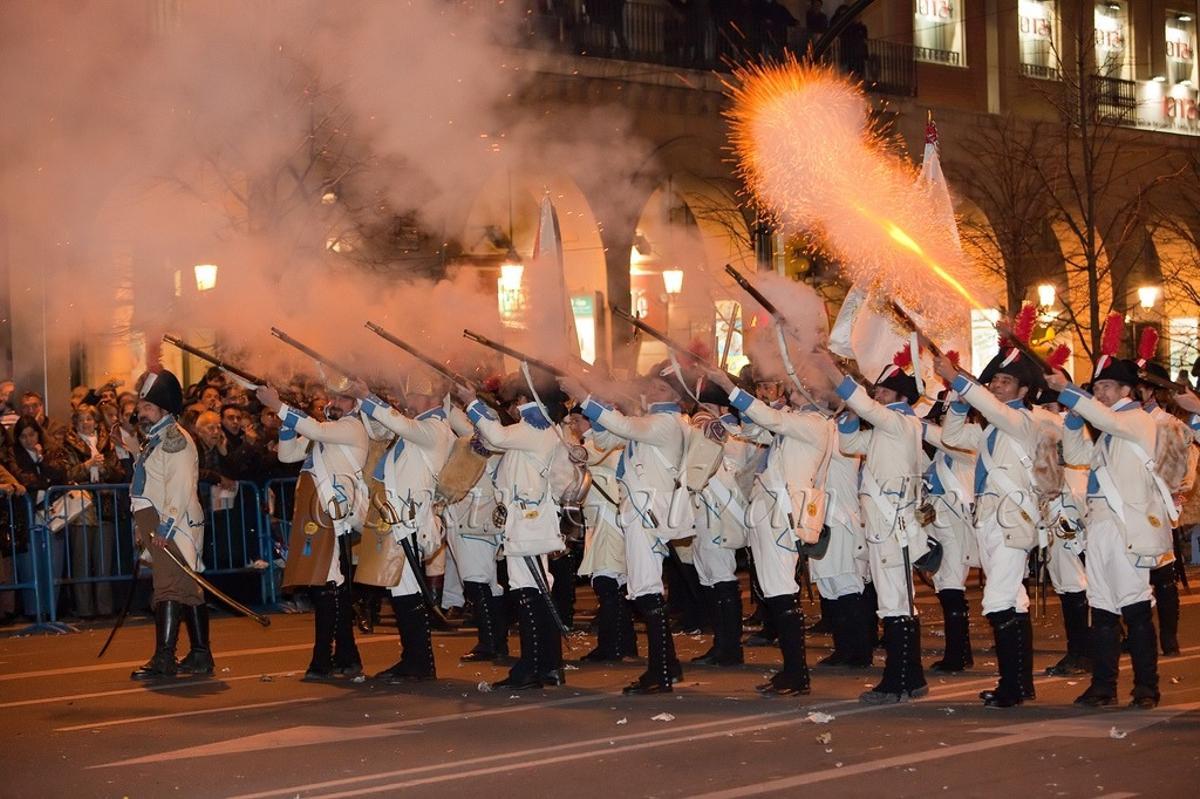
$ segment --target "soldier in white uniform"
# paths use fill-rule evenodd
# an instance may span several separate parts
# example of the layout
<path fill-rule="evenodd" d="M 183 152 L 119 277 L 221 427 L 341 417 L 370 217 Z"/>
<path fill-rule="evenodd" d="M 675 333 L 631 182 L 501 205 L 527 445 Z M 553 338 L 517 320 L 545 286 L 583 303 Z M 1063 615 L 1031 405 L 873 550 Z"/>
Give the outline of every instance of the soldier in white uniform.
<path fill-rule="evenodd" d="M 942 441 L 947 445 L 977 452 L 974 483 L 976 528 L 981 561 L 986 579 L 982 611 L 993 627 L 1000 679 L 996 689 L 979 694 L 987 706 L 1010 707 L 1035 698 L 1032 673 L 1032 632 L 1028 597 L 1023 584 L 1030 550 L 1038 545 L 1038 529 L 1042 515 L 1034 468 L 1041 430 L 1025 398 L 1038 386 L 1039 370 L 1017 348 L 1002 349 L 985 368 L 978 383 L 966 377 L 947 357 L 935 357 L 935 370 L 958 394 L 958 401 L 952 403 L 942 426 Z M 966 421 L 970 408 L 975 408 L 987 423 L 986 428 Z"/>
<path fill-rule="evenodd" d="M 597 621 L 597 646 L 580 659 L 586 662 L 615 662 L 627 657 L 637 657 L 637 641 L 626 591 L 627 579 L 625 565 L 624 538 L 618 521 L 620 489 L 616 476 L 616 471 L 625 443 L 616 437 L 602 432 L 597 434 L 585 416 L 574 410 L 568 418 L 587 454 L 587 464 L 592 477 L 592 486 L 584 501 L 583 510 L 587 525 L 583 557 L 578 571 L 579 575 L 588 577 L 598 600 Z"/>
<path fill-rule="evenodd" d="M 729 403 L 754 424 L 774 434 L 763 472 L 757 476 L 751 499 L 749 541 L 754 557 L 754 565 L 767 608 L 777 631 L 784 667 L 758 688 L 760 692 L 785 696 L 809 694 L 811 688 L 805 648 L 804 616 L 797 600 L 796 570 L 798 559 L 798 539 L 807 533 L 815 542 L 825 521 L 823 512 L 818 519 L 806 509 L 817 506 L 816 491 L 823 492 L 830 459 L 838 446 L 835 428 L 811 405 L 796 410 L 774 409 L 736 386 L 722 373 L 712 372 L 711 379 L 729 393 Z"/>
<path fill-rule="evenodd" d="M 1172 552 L 1172 558 L 1152 570 L 1150 576 L 1158 620 L 1159 641 L 1163 655 L 1179 655 L 1178 629 L 1180 610 L 1180 602 L 1175 559 Z M 1154 328 L 1148 326 L 1139 347 L 1139 358 L 1137 363 L 1140 375 L 1147 375 L 1160 381 L 1170 381 L 1169 371 L 1153 358 L 1158 340 Z M 1144 409 L 1160 424 L 1173 417 L 1162 406 L 1170 400 L 1168 391 L 1142 378 L 1136 390 Z M 1182 505 L 1182 496 L 1177 498 L 1177 505 Z"/>
<path fill-rule="evenodd" d="M 496 687 L 515 691 L 564 684 L 561 637 L 547 603 L 553 599 L 540 591 L 533 569 L 539 569 L 549 588 L 551 578 L 548 571 L 546 555 L 564 548 L 559 531 L 558 499 L 551 482 L 556 460 L 566 458 L 565 449 L 543 407 L 525 393 L 515 392 L 512 413 L 520 421 L 508 426 L 502 425 L 496 412 L 479 401 L 469 389 L 458 387 L 458 396 L 466 405 L 466 413 L 488 448 L 503 453 L 493 478 L 497 505 L 504 508 L 503 542 L 510 591 L 516 594 L 518 608 L 521 654 L 505 679 L 496 683 Z"/>
<path fill-rule="evenodd" d="M 200 557 L 203 546 L 204 514 L 197 495 L 198 457 L 193 441 L 177 422 L 177 415 L 182 412 L 183 398 L 181 387 L 173 374 L 166 370 L 142 376 L 136 419 L 146 438 L 135 462 L 130 498 L 137 542 L 152 565 L 153 605 L 155 616 L 156 649 L 150 661 L 130 674 L 133 680 L 148 680 L 175 676 L 177 672 L 211 676 L 214 667 L 208 635 L 209 621 L 202 589 L 164 553 L 168 549 L 195 572 L 204 569 Z M 175 654 L 181 618 L 185 618 L 192 649 L 181 663 L 176 663 Z"/>
<path fill-rule="evenodd" d="M 859 493 L 865 521 L 871 577 L 877 593 L 877 614 L 883 621 L 886 658 L 882 681 L 859 699 L 868 704 L 896 703 L 920 697 L 929 692 L 921 663 L 920 629 L 911 588 L 912 574 L 904 572 L 928 551 L 927 537 L 914 516 L 919 486 L 925 467 L 921 424 L 911 409 L 918 396 L 915 379 L 896 364 L 886 366 L 876 382 L 872 397 L 852 378 L 844 375 L 827 351 L 816 361 L 850 411 L 838 423 L 840 447 L 844 453 L 864 455 Z M 860 418 L 872 424 L 870 431 L 860 428 Z"/>
<path fill-rule="evenodd" d="M 974 451 L 952 447 L 943 442 L 941 425 L 953 393 L 947 392 L 925 421 L 925 441 L 936 450 L 925 478 L 934 518 L 929 531 L 942 547 L 941 565 L 933 575 L 933 585 L 943 613 L 945 647 L 942 659 L 930 665 L 931 671 L 947 673 L 961 672 L 974 664 L 969 628 L 970 614 L 965 590 L 971 555 L 977 551 L 972 510 L 974 494 L 971 490 L 976 460 Z"/>
<path fill-rule="evenodd" d="M 693 494 L 696 530 L 692 548 L 693 561 L 701 587 L 707 601 L 714 631 L 712 645 L 708 651 L 691 660 L 698 665 L 730 666 L 743 663 L 741 604 L 740 584 L 736 575 L 736 550 L 747 543 L 746 519 L 748 506 L 736 477 L 757 453 L 756 445 L 739 437 L 741 425 L 733 414 L 721 414 L 722 406 L 728 402 L 726 393 L 715 386 L 706 386 L 700 396 L 702 407 L 693 415 L 692 424 L 703 429 L 708 438 L 722 445 L 721 463 L 704 487 Z"/>
<path fill-rule="evenodd" d="M 462 499 L 444 508 L 443 515 L 446 525 L 446 540 L 464 587 L 464 592 L 475 608 L 477 639 L 476 645 L 459 659 L 465 662 L 485 661 L 502 662 L 509 657 L 508 634 L 508 616 L 504 598 L 504 588 L 499 581 L 498 562 L 502 531 L 495 526 L 493 516 L 497 504 L 493 479 L 500 462 L 501 454 L 488 450 L 465 412 L 455 405 L 449 408 L 449 423 L 459 439 L 466 439 L 477 453 L 488 458 L 481 477 Z"/>
<path fill-rule="evenodd" d="M 404 401 L 412 417 L 405 415 L 361 387 L 361 408 L 370 428 L 380 427 L 396 436 L 396 440 L 378 464 L 375 477 L 383 482 L 392 522 L 390 533 L 397 541 L 406 537 L 421 562 L 440 547 L 442 536 L 441 522 L 434 510 L 437 477 L 446 461 L 454 441 L 454 434 L 449 425 L 440 394 L 428 376 L 410 379 Z M 392 682 L 432 680 L 437 676 L 432 646 L 429 611 L 411 563 L 406 563 L 399 584 L 388 588 L 400 638 L 402 656 L 398 662 L 374 677 Z"/>
<path fill-rule="evenodd" d="M 1047 571 L 1061 604 L 1067 651 L 1059 661 L 1044 671 L 1051 676 L 1074 676 L 1091 673 L 1090 645 L 1088 641 L 1089 615 L 1086 572 L 1081 555 L 1084 551 L 1086 538 L 1085 523 L 1087 468 L 1064 463 L 1061 493 L 1049 501 L 1047 517 Z M 1057 450 L 1061 460 L 1062 439 L 1066 421 L 1065 411 L 1059 403 L 1059 393 L 1043 386 L 1039 391 L 1034 410 L 1036 415 L 1059 427 Z M 1081 426 L 1083 420 L 1076 416 L 1071 423 Z"/>
<path fill-rule="evenodd" d="M 672 691 L 673 682 L 682 679 L 682 670 L 675 653 L 664 592 L 662 566 L 670 540 L 693 535 L 694 514 L 685 488 L 681 489 L 679 481 L 685 443 L 685 424 L 674 386 L 660 375 L 645 379 L 642 391 L 647 412 L 642 416 L 628 416 L 589 396 L 581 382 L 564 378 L 562 387 L 573 397 L 586 396 L 580 407 L 597 432 L 608 432 L 626 442 L 615 474 L 623 489 L 619 519 L 624 534 L 628 592 L 645 620 L 648 640 L 648 669 L 623 691 L 628 694 L 647 694 Z"/>
<path fill-rule="evenodd" d="M 1090 708 L 1116 704 L 1121 622 L 1124 618 L 1134 675 L 1133 706 L 1149 709 L 1158 705 L 1157 641 L 1153 620 L 1150 572 L 1172 548 L 1171 527 L 1174 511 L 1170 490 L 1156 473 L 1151 472 L 1158 434 L 1155 420 L 1133 398 L 1139 375 L 1135 362 L 1114 357 L 1115 346 L 1103 347 L 1092 380 L 1094 396 L 1071 384 L 1060 374 L 1047 377 L 1050 387 L 1060 392 L 1060 402 L 1095 427 L 1100 437 L 1093 443 L 1083 435 L 1083 425 L 1067 420 L 1063 450 L 1068 463 L 1089 464 L 1086 572 L 1088 599 L 1092 615 L 1090 637 L 1093 654 L 1092 681 L 1075 703 Z"/>
<path fill-rule="evenodd" d="M 325 410 L 326 421 L 320 422 L 281 401 L 276 389 L 261 386 L 256 393 L 260 402 L 282 419 L 278 455 L 281 462 L 305 461 L 296 490 L 283 587 L 304 587 L 310 591 L 315 617 L 314 650 L 303 680 L 316 681 L 355 677 L 362 673 L 362 663 L 354 638 L 350 572 L 350 536 L 364 524 L 369 494 L 363 474 L 369 446 L 368 436 L 354 397 L 331 391 Z"/>

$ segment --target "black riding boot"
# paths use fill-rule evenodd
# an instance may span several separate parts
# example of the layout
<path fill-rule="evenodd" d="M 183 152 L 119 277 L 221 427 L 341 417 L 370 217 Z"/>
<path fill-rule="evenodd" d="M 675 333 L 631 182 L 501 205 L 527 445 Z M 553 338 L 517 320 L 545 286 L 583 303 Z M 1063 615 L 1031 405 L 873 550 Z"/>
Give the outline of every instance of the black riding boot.
<path fill-rule="evenodd" d="M 1036 690 L 1033 678 L 1033 664 L 1034 646 L 1031 616 L 1028 612 L 1023 614 L 1018 613 L 1017 618 L 1021 628 L 1021 636 L 1022 652 L 1020 662 L 1020 675 L 1022 691 L 1022 695 L 1025 700 L 1031 700 L 1036 699 Z"/>
<path fill-rule="evenodd" d="M 507 656 L 507 639 L 506 630 L 502 629 L 500 619 L 493 618 L 502 611 L 500 603 L 492 594 L 491 588 L 487 583 L 464 582 L 464 593 L 475 609 L 475 616 L 477 631 L 477 642 L 473 649 L 459 658 L 465 662 L 494 660 L 498 657 Z"/>
<path fill-rule="evenodd" d="M 1133 669 L 1134 683 L 1131 706 L 1146 709 L 1151 709 L 1157 706 L 1160 698 L 1157 664 L 1158 656 L 1158 647 L 1150 602 L 1146 601 L 1123 607 L 1122 613 L 1127 629 L 1127 637 Z"/>
<path fill-rule="evenodd" d="M 579 562 L 569 550 L 559 557 L 549 560 L 549 566 L 548 570 L 553 579 L 551 590 L 552 597 L 563 623 L 569 628 L 573 628 L 576 603 L 576 569 Z"/>
<path fill-rule="evenodd" d="M 1089 640 L 1091 647 L 1092 673 L 1091 683 L 1085 692 L 1074 701 L 1077 706 L 1099 707 L 1115 704 L 1117 695 L 1117 683 L 1121 643 L 1120 616 L 1098 608 L 1092 608 Z"/>
<path fill-rule="evenodd" d="M 421 594 L 391 596 L 391 604 L 396 620 L 401 649 L 401 657 L 394 665 L 376 675 L 374 679 L 383 679 L 390 683 L 425 681 L 436 679 L 436 667 L 432 648 L 430 620 L 428 609 Z"/>
<path fill-rule="evenodd" d="M 633 618 L 634 602 L 627 597 L 626 589 L 623 585 L 619 591 L 618 615 L 619 645 L 621 657 L 635 658 L 639 656 L 638 641 Z"/>
<path fill-rule="evenodd" d="M 623 689 L 624 694 L 649 694 L 673 691 L 674 650 L 665 598 L 660 594 L 638 596 L 635 601 L 645 621 L 647 633 L 648 660 L 647 669 L 638 679 Z"/>
<path fill-rule="evenodd" d="M 873 635 L 878 623 L 875 606 L 869 604 L 865 593 L 845 595 L 838 599 L 839 611 L 845 620 L 846 659 L 843 665 L 852 668 L 867 668 L 873 665 Z"/>
<path fill-rule="evenodd" d="M 1157 611 L 1159 636 L 1162 654 L 1168 656 L 1181 654 L 1178 639 L 1178 630 L 1180 611 L 1179 589 L 1176 580 L 1176 565 L 1172 563 L 1151 571 L 1151 580 Z"/>
<path fill-rule="evenodd" d="M 210 676 L 215 672 L 209 637 L 209 613 L 207 605 L 202 603 L 198 605 L 183 605 L 183 617 L 190 643 L 190 650 L 178 667 L 179 672 L 200 676 Z"/>
<path fill-rule="evenodd" d="M 807 634 L 813 635 L 822 634 L 833 634 L 837 614 L 834 604 L 836 600 L 831 600 L 821 596 L 819 602 L 820 603 L 821 615 L 819 620 L 814 624 L 807 628 Z"/>
<path fill-rule="evenodd" d="M 621 660 L 621 606 L 624 601 L 620 587 L 615 578 L 602 576 L 592 578 L 592 585 L 598 601 L 597 620 L 598 625 L 597 646 L 581 658 L 583 662 L 612 662 Z"/>
<path fill-rule="evenodd" d="M 333 650 L 335 631 L 337 624 L 337 591 L 333 585 L 310 588 L 310 598 L 314 611 L 314 641 L 312 657 L 303 679 L 305 681 L 321 681 L 333 679 Z"/>
<path fill-rule="evenodd" d="M 175 657 L 181 616 L 181 603 L 174 601 L 161 601 L 155 607 L 156 644 L 154 654 L 148 662 L 131 673 L 130 678 L 137 681 L 150 680 L 175 676 L 177 672 L 177 665 Z"/>
<path fill-rule="evenodd" d="M 885 617 L 883 640 L 886 656 L 882 681 L 871 690 L 860 695 L 860 701 L 869 704 L 891 704 L 921 697 L 928 693 L 920 657 L 920 629 L 918 620 L 912 616 Z"/>
<path fill-rule="evenodd" d="M 341 677 L 351 678 L 362 674 L 362 663 L 355 639 L 355 618 L 352 589 L 350 582 L 347 578 L 336 590 L 336 623 L 334 633 L 333 671 Z M 343 567 L 343 574 L 349 574 L 349 567 L 347 563 Z"/>
<path fill-rule="evenodd" d="M 565 685 L 565 671 L 563 667 L 563 655 L 562 632 L 544 596 L 539 593 L 536 602 L 538 630 L 538 643 L 536 667 L 538 678 L 544 686 L 558 686 Z"/>
<path fill-rule="evenodd" d="M 1053 666 L 1047 667 L 1046 674 L 1052 676 L 1073 676 L 1092 672 L 1092 666 L 1089 654 L 1090 648 L 1088 642 L 1089 613 L 1086 592 L 1080 591 L 1059 594 L 1067 643 L 1067 651 L 1063 658 Z"/>
<path fill-rule="evenodd" d="M 945 589 L 937 593 L 944 615 L 945 647 L 943 658 L 931 665 L 931 671 L 949 673 L 961 672 L 973 664 L 969 631 L 969 609 L 964 590 L 959 589 Z"/>
<path fill-rule="evenodd" d="M 995 649 L 1000 677 L 996 689 L 981 691 L 980 697 L 988 707 L 1012 707 L 1020 704 L 1024 701 L 1022 676 L 1025 651 L 1023 623 L 1014 609 L 1010 608 L 1003 611 L 991 613 L 987 617 L 993 628 L 995 640 Z"/>
<path fill-rule="evenodd" d="M 810 692 L 810 675 L 806 660 L 805 629 L 803 613 L 794 594 L 766 598 L 768 609 L 775 620 L 783 663 L 781 670 L 774 675 L 769 682 L 756 687 L 762 693 L 785 696 L 805 695 Z"/>
<path fill-rule="evenodd" d="M 822 597 L 821 601 L 822 611 L 821 624 L 827 624 L 831 635 L 833 647 L 831 653 L 818 661 L 817 665 L 828 666 L 838 666 L 845 665 L 848 659 L 848 648 L 850 641 L 848 634 L 850 620 L 847 614 L 850 609 L 840 598 L 829 600 Z"/>
<path fill-rule="evenodd" d="M 725 581 L 706 589 L 710 594 L 712 602 L 713 645 L 707 653 L 691 661 L 701 665 L 729 666 L 744 663 L 744 656 L 741 640 L 741 606 L 740 587 L 737 581 Z"/>
<path fill-rule="evenodd" d="M 535 604 L 544 600 L 537 588 L 524 588 L 515 590 L 521 655 L 511 668 L 506 678 L 496 683 L 494 687 L 511 690 L 523 690 L 543 687 L 538 675 L 537 666 L 543 657 L 539 652 L 540 642 L 538 619 L 538 609 Z"/>

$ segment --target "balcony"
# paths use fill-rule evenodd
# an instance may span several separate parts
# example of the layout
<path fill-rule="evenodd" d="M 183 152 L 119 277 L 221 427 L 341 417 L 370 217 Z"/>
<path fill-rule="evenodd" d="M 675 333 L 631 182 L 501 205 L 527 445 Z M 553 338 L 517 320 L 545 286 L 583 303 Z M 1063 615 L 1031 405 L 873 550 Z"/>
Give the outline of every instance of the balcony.
<path fill-rule="evenodd" d="M 1061 80 L 1061 74 L 1058 68 L 1055 67 L 1024 63 L 1020 63 L 1020 70 L 1022 76 L 1042 80 L 1057 81 Z"/>
<path fill-rule="evenodd" d="M 780 58 L 786 51 L 800 56 L 817 37 L 797 28 L 781 29 L 742 20 L 719 23 L 711 17 L 688 17 L 668 5 L 649 2 L 626 2 L 620 24 L 611 24 L 565 8 L 561 14 L 534 12 L 527 15 L 524 35 L 519 42 L 522 47 L 589 57 L 606 58 L 729 74 L 737 65 L 764 58 Z M 907 45 L 867 39 L 865 52 L 851 40 L 836 41 L 822 59 L 845 73 L 858 77 L 869 92 L 915 97 L 917 89 L 913 47 Z"/>
<path fill-rule="evenodd" d="M 1137 84 L 1133 81 L 1092 74 L 1090 82 L 1093 104 L 1097 119 L 1110 124 L 1127 125 L 1136 128 L 1138 113 Z"/>
<path fill-rule="evenodd" d="M 920 47 L 913 47 L 914 56 L 917 61 L 933 63 L 952 66 L 962 66 L 961 61 L 961 56 L 959 52 Z"/>

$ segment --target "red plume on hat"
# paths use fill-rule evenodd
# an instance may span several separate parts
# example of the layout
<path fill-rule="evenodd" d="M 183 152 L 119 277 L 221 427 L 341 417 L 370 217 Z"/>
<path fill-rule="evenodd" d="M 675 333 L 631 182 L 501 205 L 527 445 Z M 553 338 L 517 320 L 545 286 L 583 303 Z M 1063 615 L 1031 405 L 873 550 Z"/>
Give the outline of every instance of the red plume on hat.
<path fill-rule="evenodd" d="M 1159 333 L 1153 326 L 1145 326 L 1142 331 L 1138 347 L 1138 367 L 1144 367 L 1147 362 L 1153 361 L 1156 357 L 1159 339 Z"/>
<path fill-rule="evenodd" d="M 1120 312 L 1112 311 L 1106 319 L 1103 330 L 1100 348 L 1100 354 L 1114 357 L 1119 350 L 1121 340 L 1124 334 L 1124 318 Z"/>
<path fill-rule="evenodd" d="M 1027 301 L 1023 303 L 1017 315 L 1012 328 L 1013 336 L 1020 342 L 1024 344 L 1029 344 L 1036 319 L 1036 306 L 1032 303 Z"/>
<path fill-rule="evenodd" d="M 957 369 L 960 365 L 961 357 L 959 352 L 955 350 L 951 350 L 946 352 L 945 351 L 945 356 L 953 365 Z M 949 383 L 944 379 L 942 379 L 943 387 L 949 387 Z"/>
<path fill-rule="evenodd" d="M 912 365 L 912 355 L 910 345 L 905 345 L 902 349 L 896 352 L 891 363 L 902 370 L 906 369 Z"/>
<path fill-rule="evenodd" d="M 1064 344 L 1059 344 L 1049 353 L 1046 359 L 1046 364 L 1055 370 L 1062 369 L 1070 358 L 1071 352 L 1070 347 Z"/>

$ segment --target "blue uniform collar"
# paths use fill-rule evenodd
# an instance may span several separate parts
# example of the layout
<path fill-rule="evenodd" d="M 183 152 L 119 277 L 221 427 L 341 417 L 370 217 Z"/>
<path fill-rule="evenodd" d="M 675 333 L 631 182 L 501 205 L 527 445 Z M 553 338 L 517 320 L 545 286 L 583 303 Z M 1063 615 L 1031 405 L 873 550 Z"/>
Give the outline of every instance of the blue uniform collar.
<path fill-rule="evenodd" d="M 1025 409 L 1026 407 L 1023 399 L 1018 398 L 1009 401 L 1005 404 L 1009 407 L 1017 409 Z"/>
<path fill-rule="evenodd" d="M 1122 412 L 1141 409 L 1141 404 L 1131 398 L 1126 398 L 1118 401 L 1111 409 L 1115 412 Z"/>
<path fill-rule="evenodd" d="M 649 413 L 673 413 L 678 414 L 682 412 L 681 406 L 676 402 L 656 402 L 650 404 L 648 409 Z"/>
<path fill-rule="evenodd" d="M 147 436 L 151 438 L 156 437 L 176 422 L 175 418 L 172 414 L 167 414 L 150 428 L 147 432 Z"/>
<path fill-rule="evenodd" d="M 536 402 L 531 402 L 520 405 L 518 409 L 523 420 L 536 429 L 546 429 L 551 426 L 551 422 Z"/>
<path fill-rule="evenodd" d="M 422 413 L 415 417 L 418 420 L 424 420 L 434 418 L 444 420 L 448 417 L 443 407 L 438 406 L 430 409 Z"/>
<path fill-rule="evenodd" d="M 888 409 L 907 416 L 915 416 L 915 413 L 913 409 L 908 403 L 901 401 L 897 401 L 884 406 Z"/>

